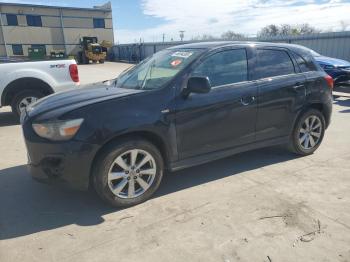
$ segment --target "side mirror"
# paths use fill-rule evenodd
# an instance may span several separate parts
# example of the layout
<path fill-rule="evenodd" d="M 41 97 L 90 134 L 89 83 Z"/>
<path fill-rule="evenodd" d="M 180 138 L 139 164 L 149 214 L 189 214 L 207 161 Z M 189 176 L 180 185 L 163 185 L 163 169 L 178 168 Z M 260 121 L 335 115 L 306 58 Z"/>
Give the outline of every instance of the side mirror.
<path fill-rule="evenodd" d="M 188 79 L 187 88 L 185 89 L 186 95 L 189 95 L 191 93 L 196 93 L 201 94 L 210 92 L 211 88 L 211 86 L 210 81 L 208 77 L 201 76 L 197 76 L 195 77 L 191 77 Z"/>

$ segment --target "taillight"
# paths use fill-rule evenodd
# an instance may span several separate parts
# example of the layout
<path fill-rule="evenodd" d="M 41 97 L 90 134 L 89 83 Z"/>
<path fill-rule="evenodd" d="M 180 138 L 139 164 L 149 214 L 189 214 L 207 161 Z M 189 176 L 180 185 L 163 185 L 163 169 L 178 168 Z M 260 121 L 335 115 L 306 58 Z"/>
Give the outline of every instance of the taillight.
<path fill-rule="evenodd" d="M 326 80 L 328 85 L 331 90 L 333 89 L 334 85 L 334 81 L 332 77 L 328 75 L 325 76 L 325 80 Z"/>
<path fill-rule="evenodd" d="M 69 70 L 71 78 L 73 82 L 79 83 L 79 77 L 78 68 L 77 64 L 72 64 L 69 66 Z"/>

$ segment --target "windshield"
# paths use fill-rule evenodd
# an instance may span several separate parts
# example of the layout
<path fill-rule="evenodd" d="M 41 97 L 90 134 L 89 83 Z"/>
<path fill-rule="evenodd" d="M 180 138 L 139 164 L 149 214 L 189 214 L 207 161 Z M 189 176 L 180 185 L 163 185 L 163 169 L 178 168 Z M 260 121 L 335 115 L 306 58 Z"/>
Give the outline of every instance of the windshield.
<path fill-rule="evenodd" d="M 202 50 L 198 49 L 179 49 L 166 50 L 160 51 L 131 69 L 125 72 L 118 78 L 116 87 L 131 89 L 140 89 L 149 90 L 158 89 L 164 86 L 164 84 L 171 80 L 183 69 L 202 53 Z"/>

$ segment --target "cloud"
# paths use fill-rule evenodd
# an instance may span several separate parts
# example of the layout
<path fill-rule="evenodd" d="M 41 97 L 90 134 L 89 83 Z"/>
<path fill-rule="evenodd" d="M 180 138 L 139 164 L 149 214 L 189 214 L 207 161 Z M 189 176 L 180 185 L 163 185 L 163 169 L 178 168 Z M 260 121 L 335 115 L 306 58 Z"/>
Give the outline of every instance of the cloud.
<path fill-rule="evenodd" d="M 142 0 L 142 7 L 144 15 L 163 19 L 164 23 L 157 26 L 143 30 L 120 30 L 116 29 L 116 40 L 121 43 L 139 41 L 140 37 L 145 41 L 161 41 L 163 32 L 167 40 L 173 39 L 179 40 L 179 30 L 185 30 L 185 39 L 191 39 L 191 37 L 204 34 L 210 34 L 215 36 L 219 36 L 225 31 L 230 30 L 249 35 L 255 35 L 259 29 L 268 24 L 293 24 L 308 23 L 322 30 L 338 30 L 341 26 L 341 21 L 350 22 L 349 14 L 350 6 L 350 1 L 338 0 L 330 0 L 326 1 L 314 0 L 227 0 L 174 0 L 170 1 L 158 0 Z"/>

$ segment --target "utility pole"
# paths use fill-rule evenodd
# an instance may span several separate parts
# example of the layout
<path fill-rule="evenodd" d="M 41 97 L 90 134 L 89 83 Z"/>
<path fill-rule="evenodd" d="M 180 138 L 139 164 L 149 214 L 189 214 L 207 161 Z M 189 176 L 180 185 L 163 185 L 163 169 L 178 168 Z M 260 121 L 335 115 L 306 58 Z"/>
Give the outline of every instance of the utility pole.
<path fill-rule="evenodd" d="M 184 36 L 185 31 L 183 30 L 181 30 L 180 32 L 179 30 L 181 42 L 182 40 L 183 42 Z"/>
<path fill-rule="evenodd" d="M 162 38 L 163 40 L 163 44 L 165 41 L 165 34 L 163 32 Z"/>

